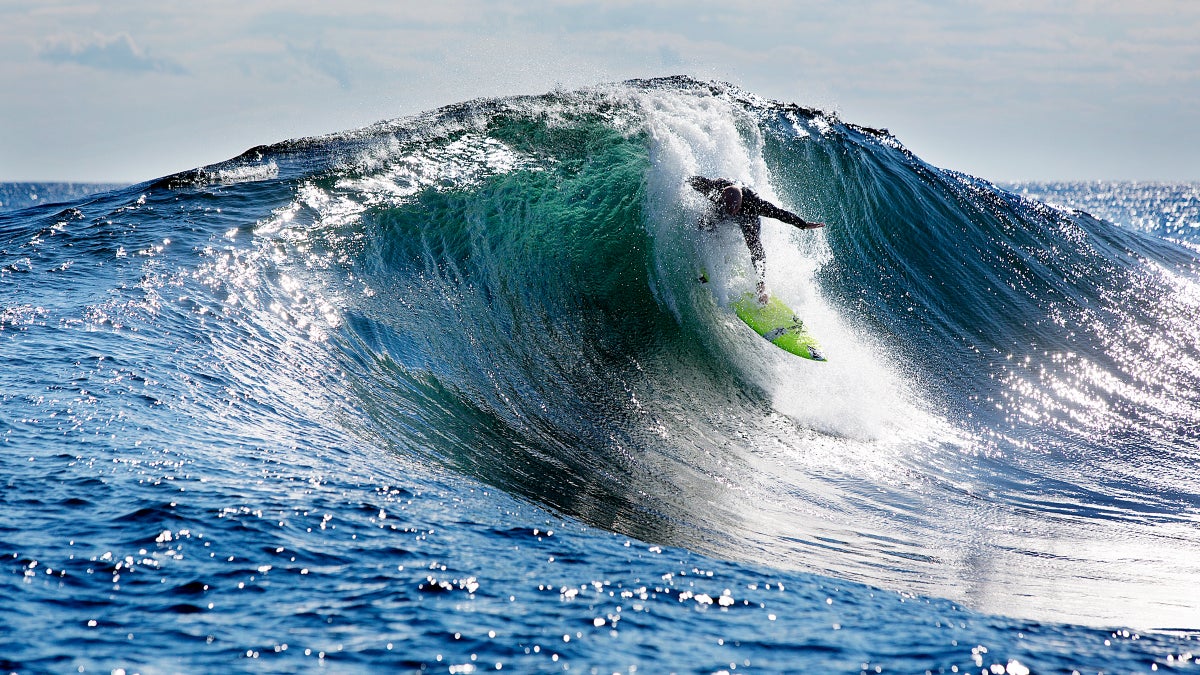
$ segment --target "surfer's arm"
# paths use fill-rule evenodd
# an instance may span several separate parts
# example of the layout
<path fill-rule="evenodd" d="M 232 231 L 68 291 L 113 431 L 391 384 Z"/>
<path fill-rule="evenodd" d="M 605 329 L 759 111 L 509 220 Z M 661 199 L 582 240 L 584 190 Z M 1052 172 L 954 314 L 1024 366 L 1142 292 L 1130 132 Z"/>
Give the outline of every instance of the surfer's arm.
<path fill-rule="evenodd" d="M 689 185 L 695 190 L 701 193 L 711 205 L 702 212 L 697 221 L 697 229 L 712 232 L 721 218 L 719 211 L 721 205 L 720 190 L 731 183 L 722 179 L 711 179 L 700 176 L 694 176 L 688 179 Z"/>
<path fill-rule="evenodd" d="M 824 223 L 811 222 L 807 221 L 796 214 L 776 206 L 758 197 L 755 205 L 757 212 L 760 216 L 769 217 L 794 226 L 801 229 L 812 229 L 824 227 Z"/>
<path fill-rule="evenodd" d="M 715 191 L 718 191 L 725 186 L 719 183 L 729 183 L 725 181 L 711 179 L 701 176 L 692 176 L 686 181 L 693 189 L 706 195 Z"/>

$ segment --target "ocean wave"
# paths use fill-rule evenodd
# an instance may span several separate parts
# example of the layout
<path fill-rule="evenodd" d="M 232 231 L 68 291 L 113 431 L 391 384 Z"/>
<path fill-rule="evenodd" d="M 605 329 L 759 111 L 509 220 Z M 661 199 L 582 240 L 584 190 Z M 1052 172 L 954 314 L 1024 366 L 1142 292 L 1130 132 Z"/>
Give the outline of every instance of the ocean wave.
<path fill-rule="evenodd" d="M 400 459 L 435 464 L 596 527 L 714 555 L 946 597 L 992 612 L 1093 623 L 1186 624 L 1200 605 L 1200 594 L 1175 582 L 1198 573 L 1197 490 L 1189 480 L 1200 424 L 1200 303 L 1193 252 L 1170 241 L 1030 200 L 978 179 L 927 165 L 887 132 L 846 123 L 833 114 L 755 97 L 729 85 L 665 78 L 531 97 L 477 101 L 352 132 L 256 148 L 231 161 L 109 193 L 75 214 L 48 214 L 4 224 L 6 282 L 29 270 L 64 280 L 116 273 L 123 286 L 74 315 L 48 299 L 0 308 L 0 331 L 73 320 L 99 330 L 138 329 L 178 347 L 181 388 L 214 376 L 238 384 L 242 412 L 200 396 L 178 403 L 230 435 L 342 433 L 387 447 Z M 749 257 L 736 232 L 710 235 L 694 227 L 702 204 L 684 180 L 694 174 L 728 177 L 828 228 L 801 232 L 769 219 L 764 225 L 769 287 L 799 313 L 827 350 L 828 363 L 800 361 L 766 344 L 733 317 L 727 302 L 750 286 Z M 85 259 L 65 242 L 87 242 Z"/>

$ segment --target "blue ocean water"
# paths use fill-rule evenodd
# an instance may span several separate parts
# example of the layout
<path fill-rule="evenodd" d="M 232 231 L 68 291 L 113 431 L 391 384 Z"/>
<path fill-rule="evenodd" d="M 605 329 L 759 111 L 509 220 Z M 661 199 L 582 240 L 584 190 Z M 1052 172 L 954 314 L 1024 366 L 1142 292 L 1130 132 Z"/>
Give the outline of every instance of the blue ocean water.
<path fill-rule="evenodd" d="M 1080 210 L 1115 224 L 1164 237 L 1192 243 L 1200 238 L 1200 183 L 1190 183 L 1089 181 L 1085 182 L 1030 182 L 1004 185 L 1009 189 L 1028 198 L 1073 210 Z"/>
<path fill-rule="evenodd" d="M 88 195 L 117 189 L 125 186 L 121 184 L 56 182 L 41 183 L 0 183 L 0 212 L 20 210 L 39 204 L 68 202 Z"/>
<path fill-rule="evenodd" d="M 1195 234 L 1171 218 L 1194 202 L 1120 183 L 1112 191 L 1156 205 L 1156 226 L 1076 208 L 1089 190 L 1061 187 L 1043 204 L 1044 185 L 1000 186 L 925 164 L 887 133 L 718 84 L 673 77 L 535 97 L 480 100 L 356 131 L 256 148 L 227 162 L 140 184 L 0 213 L 0 479 L 0 667 L 12 672 L 352 671 L 439 672 L 1184 672 L 1200 670 L 1200 490 L 1194 471 L 1200 434 L 1200 308 Z M 804 362 L 772 348 L 735 321 L 725 303 L 750 284 L 748 258 L 736 232 L 701 233 L 693 226 L 702 204 L 683 182 L 694 173 L 732 177 L 828 228 L 804 233 L 766 220 L 768 282 L 823 340 L 829 363 Z"/>

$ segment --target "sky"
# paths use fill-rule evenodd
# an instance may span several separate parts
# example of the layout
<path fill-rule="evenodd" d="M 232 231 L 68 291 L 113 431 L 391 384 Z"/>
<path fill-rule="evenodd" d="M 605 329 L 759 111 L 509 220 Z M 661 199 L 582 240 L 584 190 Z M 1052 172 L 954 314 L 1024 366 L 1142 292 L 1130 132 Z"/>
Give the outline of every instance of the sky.
<path fill-rule="evenodd" d="M 973 0 L 717 1 L 441 0 L 412 1 L 156 0 L 0 0 L 0 181 L 137 182 L 227 159 L 255 145 L 351 129 L 475 98 L 571 89 L 632 78 L 680 74 L 729 82 L 760 96 L 836 112 L 845 121 L 888 129 L 915 153 L 933 164 L 993 180 L 1200 180 L 1200 3 L 1193 0 Z"/>

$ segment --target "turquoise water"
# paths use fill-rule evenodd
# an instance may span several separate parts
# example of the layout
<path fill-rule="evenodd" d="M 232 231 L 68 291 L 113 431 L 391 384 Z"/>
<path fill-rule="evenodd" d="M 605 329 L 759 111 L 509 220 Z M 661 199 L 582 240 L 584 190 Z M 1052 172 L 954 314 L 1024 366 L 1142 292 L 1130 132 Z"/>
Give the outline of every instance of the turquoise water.
<path fill-rule="evenodd" d="M 1052 208 L 974 178 L 928 166 L 885 133 L 723 86 L 675 78 L 533 97 L 477 101 L 352 132 L 253 149 L 235 160 L 158 180 L 0 214 L 0 339 L 3 343 L 0 556 L 6 611 L 0 614 L 0 665 L 13 672 L 214 670 L 696 672 L 1132 672 L 1192 668 L 1200 604 L 1196 484 L 1199 297 L 1192 240 Z M 829 363 L 802 362 L 772 348 L 735 321 L 725 303 L 748 286 L 748 258 L 736 232 L 700 233 L 693 225 L 702 205 L 682 181 L 695 173 L 733 177 L 827 229 L 808 233 L 765 221 L 769 288 L 801 313 L 828 352 Z"/>

